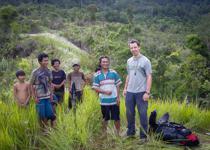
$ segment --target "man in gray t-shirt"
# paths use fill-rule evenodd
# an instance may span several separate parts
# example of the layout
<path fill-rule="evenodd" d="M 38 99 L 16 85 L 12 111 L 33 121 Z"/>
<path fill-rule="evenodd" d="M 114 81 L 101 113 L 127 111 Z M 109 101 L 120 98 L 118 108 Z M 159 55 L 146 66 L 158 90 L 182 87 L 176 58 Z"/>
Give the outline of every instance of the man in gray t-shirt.
<path fill-rule="evenodd" d="M 51 71 L 47 68 L 40 68 L 42 67 L 35 69 L 32 73 L 31 77 L 30 82 L 33 86 L 36 92 L 36 98 L 39 99 L 49 99 L 51 95 L 51 87 L 52 75 Z"/>
<path fill-rule="evenodd" d="M 152 72 L 151 63 L 148 58 L 141 54 L 140 51 L 140 43 L 136 40 L 131 40 L 129 43 L 129 47 L 131 52 L 133 56 L 127 60 L 127 70 L 128 74 L 126 78 L 125 88 L 124 86 L 123 94 L 126 98 L 126 113 L 128 125 L 127 136 L 130 136 L 135 135 L 135 106 L 137 105 L 138 110 L 140 118 L 140 125 L 141 123 L 140 132 L 140 138 L 142 139 L 146 139 L 147 135 L 146 135 L 148 128 L 147 110 L 148 106 L 148 99 L 149 99 L 152 80 Z"/>
<path fill-rule="evenodd" d="M 72 67 L 73 67 L 73 73 L 72 71 L 69 75 L 68 73 L 69 89 L 69 94 L 70 94 L 69 98 L 69 102 L 68 106 L 70 110 L 71 109 L 73 104 L 72 97 L 71 97 L 73 93 L 72 92 L 72 87 L 73 83 L 75 83 L 76 93 L 75 91 L 76 99 L 78 102 L 82 102 L 83 88 L 85 84 L 85 77 L 84 73 L 80 71 L 80 64 L 78 63 L 74 63 Z"/>

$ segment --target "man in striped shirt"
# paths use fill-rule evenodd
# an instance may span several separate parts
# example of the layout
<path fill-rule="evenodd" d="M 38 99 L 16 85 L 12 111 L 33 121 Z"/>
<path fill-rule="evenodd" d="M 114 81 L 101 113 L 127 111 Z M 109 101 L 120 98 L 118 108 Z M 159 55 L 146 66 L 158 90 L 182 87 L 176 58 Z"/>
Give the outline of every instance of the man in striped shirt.
<path fill-rule="evenodd" d="M 103 116 L 103 123 L 102 125 L 104 130 L 106 131 L 108 122 L 110 119 L 115 121 L 115 127 L 117 131 L 118 136 L 119 135 L 120 129 L 120 113 L 119 109 L 120 99 L 119 92 L 120 88 L 121 80 L 119 76 L 115 70 L 109 69 L 110 61 L 109 57 L 105 56 L 101 56 L 99 60 L 100 69 L 94 74 L 93 84 L 92 88 L 97 92 L 99 93 L 101 107 L 101 111 Z"/>

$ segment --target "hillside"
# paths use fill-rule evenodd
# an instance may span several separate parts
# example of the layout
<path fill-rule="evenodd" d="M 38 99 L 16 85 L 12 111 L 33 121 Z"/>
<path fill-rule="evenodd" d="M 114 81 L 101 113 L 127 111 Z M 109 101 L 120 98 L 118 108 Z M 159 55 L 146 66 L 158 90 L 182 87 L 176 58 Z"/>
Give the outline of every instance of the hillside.
<path fill-rule="evenodd" d="M 36 56 L 41 52 L 49 53 L 50 59 L 58 57 L 61 61 L 61 66 L 68 74 L 71 70 L 73 61 L 81 61 L 81 68 L 86 74 L 91 75 L 94 71 L 98 64 L 98 58 L 102 55 L 108 55 L 111 59 L 111 68 L 115 69 L 120 75 L 124 82 L 126 74 L 126 61 L 131 55 L 127 42 L 130 38 L 135 38 L 141 41 L 141 52 L 151 60 L 153 73 L 152 95 L 148 114 L 155 109 L 159 112 L 159 116 L 168 111 L 171 115 L 171 120 L 183 124 L 196 132 L 201 140 L 201 144 L 198 149 L 209 149 L 209 138 L 205 133 L 210 131 L 210 126 L 209 122 L 210 114 L 209 110 L 210 106 L 210 0 L 92 0 L 61 0 L 57 1 L 53 0 L 9 0 L 0 2 L 0 78 L 1 82 L 0 91 L 0 115 L 0 135 L 0 149 L 78 149 L 82 150 L 95 149 L 130 149 L 157 149 L 184 149 L 176 145 L 169 145 L 157 140 L 154 136 L 150 136 L 149 143 L 142 145 L 137 138 L 129 140 L 115 136 L 112 124 L 109 124 L 108 137 L 101 136 L 100 111 L 100 107 L 97 99 L 97 95 L 86 86 L 84 103 L 78 107 L 76 122 L 72 111 L 67 110 L 68 93 L 66 96 L 64 106 L 57 108 L 58 116 L 58 125 L 55 131 L 49 127 L 49 132 L 47 136 L 41 134 L 37 121 L 34 102 L 32 102 L 28 110 L 20 110 L 14 103 L 12 93 L 12 86 L 15 80 L 15 72 L 19 69 L 24 69 L 27 75 L 27 81 L 30 77 L 31 72 L 37 65 Z M 126 122 L 124 102 L 124 98 L 122 97 L 121 109 L 122 127 L 122 135 L 126 128 Z"/>

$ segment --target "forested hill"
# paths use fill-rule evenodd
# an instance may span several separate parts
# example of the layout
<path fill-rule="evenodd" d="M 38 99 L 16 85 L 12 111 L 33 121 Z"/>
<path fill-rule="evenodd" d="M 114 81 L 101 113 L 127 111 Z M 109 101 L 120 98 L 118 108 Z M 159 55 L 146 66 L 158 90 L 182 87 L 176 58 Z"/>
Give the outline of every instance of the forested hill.
<path fill-rule="evenodd" d="M 210 9 L 210 0 L 58 0 L 60 1 L 54 0 L 0 0 L 0 5 L 2 6 L 10 4 L 10 5 L 19 6 L 23 4 L 38 5 L 42 6 L 46 4 L 49 4 L 61 9 L 80 9 L 82 14 L 86 12 L 84 11 L 89 11 L 93 20 L 98 20 L 115 22 L 128 23 L 133 21 L 142 21 L 150 24 L 151 21 L 158 24 L 158 23 L 163 24 L 162 30 L 166 30 L 164 29 L 168 27 L 162 22 L 157 21 L 157 19 L 161 21 L 166 21 L 161 19 L 170 20 L 172 24 L 174 20 L 185 25 L 188 25 L 188 27 L 199 26 L 199 30 L 202 28 L 201 32 L 210 35 L 210 31 L 207 28 L 210 19 L 209 15 Z M 78 11 L 74 12 L 75 18 L 77 13 Z"/>
<path fill-rule="evenodd" d="M 59 48 L 68 49 L 61 43 L 49 42 L 50 40 L 45 37 L 37 37 L 35 38 L 24 36 L 28 34 L 50 33 L 58 35 L 68 40 L 89 53 L 92 59 L 82 59 L 86 70 L 94 70 L 97 65 L 98 57 L 102 55 L 109 55 L 112 61 L 112 68 L 116 69 L 124 79 L 126 72 L 125 67 L 126 61 L 131 55 L 127 46 L 128 39 L 133 38 L 138 38 L 141 42 L 141 52 L 151 60 L 153 69 L 153 83 L 152 92 L 154 97 L 161 98 L 175 97 L 179 100 L 183 100 L 187 97 L 192 100 L 196 100 L 201 106 L 210 106 L 210 30 L 210 0 L 58 0 L 0 0 L 0 50 L 2 62 L 0 62 L 0 68 L 5 68 L 5 62 L 10 63 L 10 58 L 18 62 L 20 58 L 34 55 L 41 51 L 51 50 L 50 56 L 55 57 Z M 6 74 L 4 69 L 1 69 L 0 76 L 2 78 L 13 71 L 9 70 Z M 13 70 L 18 69 L 18 66 L 12 66 Z M 13 64 L 6 64 L 8 66 Z"/>
<path fill-rule="evenodd" d="M 192 19 L 198 17 L 200 17 L 200 15 L 208 14 L 210 6 L 210 1 L 208 0 L 58 0 L 60 1 L 54 0 L 1 0 L 0 5 L 5 5 L 9 4 L 14 5 L 19 5 L 23 3 L 42 4 L 52 4 L 63 8 L 84 7 L 93 4 L 103 10 L 112 10 L 113 12 L 118 11 L 122 11 L 122 13 L 126 9 L 135 13 L 135 14 L 139 14 L 140 13 L 149 16 L 153 17 L 157 16 L 161 16 L 177 18 L 186 19 Z"/>

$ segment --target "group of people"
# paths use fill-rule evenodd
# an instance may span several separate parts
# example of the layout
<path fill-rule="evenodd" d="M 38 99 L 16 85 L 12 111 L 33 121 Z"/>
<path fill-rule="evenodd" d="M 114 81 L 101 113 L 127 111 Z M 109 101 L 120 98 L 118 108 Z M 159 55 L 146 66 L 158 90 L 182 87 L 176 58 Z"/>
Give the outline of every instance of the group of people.
<path fill-rule="evenodd" d="M 54 128 L 56 119 L 55 107 L 56 109 L 57 104 L 62 104 L 64 100 L 65 86 L 66 82 L 68 82 L 69 88 L 69 99 L 68 106 L 70 110 L 72 107 L 72 102 L 71 89 L 73 82 L 76 88 L 75 91 L 76 95 L 76 99 L 78 102 L 82 102 L 82 91 L 85 84 L 85 80 L 84 73 L 80 71 L 80 65 L 78 61 L 72 64 L 73 70 L 66 78 L 66 73 L 60 67 L 60 63 L 61 63 L 59 59 L 52 59 L 51 62 L 52 70 L 48 69 L 49 58 L 47 54 L 41 53 L 37 58 L 40 66 L 32 72 L 31 77 L 29 83 L 25 81 L 26 75 L 23 70 L 17 70 L 16 75 L 18 81 L 14 85 L 14 98 L 19 106 L 26 107 L 29 103 L 30 98 L 33 97 L 35 101 L 38 114 L 40 122 L 40 125 L 44 127 L 48 125 L 48 120 L 51 120 L 51 124 Z"/>
<path fill-rule="evenodd" d="M 46 125 L 48 120 L 51 119 L 52 121 L 56 118 L 53 111 L 52 102 L 57 98 L 59 103 L 62 103 L 64 96 L 64 88 L 66 81 L 66 75 L 64 71 L 60 69 L 60 61 L 57 59 L 53 59 L 51 63 L 53 71 L 48 70 L 48 55 L 44 54 L 40 54 L 38 57 L 38 61 L 40 65 L 40 67 L 32 72 L 30 83 L 24 83 L 24 77 L 25 75 L 23 71 L 19 71 L 16 75 L 19 80 L 19 82 L 14 85 L 15 97 L 20 102 L 19 105 L 27 105 L 29 101 L 30 95 L 30 89 L 32 89 L 32 94 L 35 99 L 40 120 Z M 150 96 L 150 92 L 152 81 L 152 69 L 150 60 L 145 56 L 140 53 L 140 41 L 133 39 L 127 43 L 133 56 L 127 60 L 127 74 L 125 83 L 123 91 L 123 96 L 125 96 L 125 100 L 127 123 L 127 131 L 126 136 L 130 137 L 135 135 L 136 131 L 135 124 L 135 107 L 137 106 L 138 111 L 140 119 L 140 138 L 146 140 L 147 137 L 148 123 L 147 111 L 148 107 L 148 100 Z M 120 77 L 118 73 L 114 70 L 110 68 L 110 58 L 107 56 L 103 56 L 99 58 L 99 65 L 95 72 L 93 77 L 92 88 L 99 94 L 101 109 L 103 120 L 102 126 L 105 131 L 109 120 L 114 120 L 115 127 L 118 135 L 120 132 L 120 86 L 122 82 Z M 68 75 L 69 87 L 69 91 L 71 91 L 71 86 L 74 81 L 77 91 L 76 93 L 77 99 L 81 101 L 82 91 L 85 81 L 85 77 L 83 73 L 79 71 L 81 65 L 77 64 L 73 64 L 74 71 Z M 71 108 L 71 99 L 69 103 L 69 108 Z M 18 90 L 21 93 L 26 93 L 24 94 L 18 94 Z"/>

